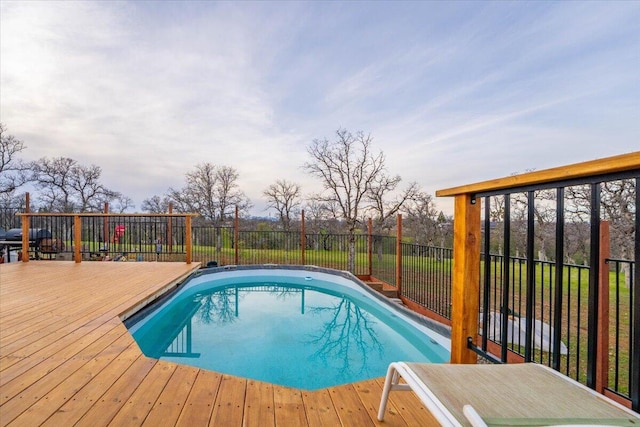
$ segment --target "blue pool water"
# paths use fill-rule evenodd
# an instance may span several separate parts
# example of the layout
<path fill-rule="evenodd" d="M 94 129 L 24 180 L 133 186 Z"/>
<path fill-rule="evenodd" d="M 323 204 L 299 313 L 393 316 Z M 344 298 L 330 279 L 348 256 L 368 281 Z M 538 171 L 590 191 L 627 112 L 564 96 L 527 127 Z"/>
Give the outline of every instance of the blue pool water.
<path fill-rule="evenodd" d="M 143 317 L 127 322 L 131 333 L 147 356 L 276 384 L 311 390 L 383 376 L 390 362 L 401 360 L 408 361 L 441 363 L 449 360 L 448 341 L 385 300 L 378 298 L 360 284 L 344 276 L 324 272 L 295 269 L 264 269 L 215 271 L 210 274 L 202 274 L 189 280 L 171 297 Z"/>

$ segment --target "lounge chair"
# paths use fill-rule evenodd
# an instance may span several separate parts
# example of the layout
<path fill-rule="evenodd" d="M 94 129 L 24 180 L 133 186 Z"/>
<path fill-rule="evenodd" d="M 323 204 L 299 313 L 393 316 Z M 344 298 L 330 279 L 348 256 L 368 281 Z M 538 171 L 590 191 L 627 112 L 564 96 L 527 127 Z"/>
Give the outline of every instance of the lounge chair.
<path fill-rule="evenodd" d="M 521 364 L 489 365 L 433 364 L 396 362 L 389 365 L 378 413 L 378 420 L 383 420 L 390 390 L 413 391 L 442 426 L 522 426 L 579 425 L 640 426 L 640 415 L 573 380 L 545 366 L 533 363 Z"/>

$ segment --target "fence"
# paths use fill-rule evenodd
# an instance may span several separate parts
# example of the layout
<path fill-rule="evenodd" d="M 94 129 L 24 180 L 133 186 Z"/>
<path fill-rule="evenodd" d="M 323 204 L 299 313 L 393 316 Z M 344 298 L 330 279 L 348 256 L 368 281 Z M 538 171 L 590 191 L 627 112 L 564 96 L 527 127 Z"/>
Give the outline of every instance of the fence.
<path fill-rule="evenodd" d="M 22 218 L 21 227 L 7 230 L 5 236 L 0 245 L 6 248 L 7 261 L 11 261 L 13 252 L 17 252 L 20 259 L 26 263 L 30 259 L 41 259 L 74 260 L 78 262 L 85 260 L 109 260 L 114 259 L 144 261 L 180 261 L 191 262 L 191 214 L 159 214 L 153 215 L 131 214 L 95 214 L 91 213 L 69 214 L 33 213 L 18 213 L 15 215 Z"/>
<path fill-rule="evenodd" d="M 622 273 L 613 271 L 616 282 L 624 277 L 630 285 L 628 295 L 621 292 L 621 286 L 609 286 L 610 269 L 603 261 L 610 257 L 605 253 L 610 241 L 603 229 L 606 223 L 600 217 L 611 218 L 612 207 L 625 212 L 615 220 L 630 219 L 625 237 L 636 259 L 625 262 L 631 273 L 627 278 L 638 277 L 640 249 L 640 218 L 636 209 L 640 204 L 640 152 L 437 191 L 437 196 L 455 196 L 454 233 L 454 262 L 452 292 L 452 363 L 475 363 L 476 353 L 503 362 L 519 361 L 544 363 L 577 379 L 593 389 L 616 398 L 636 411 L 640 410 L 640 299 L 637 280 L 630 282 Z M 565 227 L 571 216 L 585 218 L 587 257 L 589 268 L 565 265 Z M 554 229 L 552 262 L 537 260 L 537 234 L 545 230 L 541 213 L 547 218 L 546 227 Z M 516 239 L 524 235 L 524 257 L 517 256 Z M 570 195 L 579 196 L 572 212 L 565 205 Z M 632 189 L 623 199 L 621 192 L 607 193 L 603 189 Z M 505 256 L 482 256 L 499 247 Z M 614 343 L 617 353 L 609 357 L 610 343 Z M 614 321 L 610 316 L 612 291 Z M 499 206 L 498 211 L 491 211 L 490 206 Z M 537 198 L 542 194 L 552 197 Z"/>
<path fill-rule="evenodd" d="M 593 386 L 596 370 L 600 390 L 633 401 L 638 368 L 635 361 L 638 344 L 633 337 L 639 303 L 637 293 L 637 261 L 613 259 L 601 251 L 602 244 L 589 243 L 599 250 L 591 258 L 590 267 L 564 263 L 561 249 L 556 251 L 556 261 L 538 260 L 530 244 L 524 257 L 499 255 L 491 252 L 492 231 L 491 215 L 485 210 L 484 237 L 478 239 L 478 264 L 469 277 L 481 278 L 475 302 L 479 329 L 473 348 L 487 357 L 502 361 L 533 361 L 550 366 L 579 381 Z M 194 261 L 206 263 L 214 261 L 220 265 L 237 264 L 309 264 L 344 270 L 348 268 L 349 236 L 344 234 L 310 233 L 299 231 L 247 231 L 234 227 L 191 227 L 190 215 L 42 214 L 20 214 L 29 218 L 28 228 L 51 230 L 52 240 L 60 241 L 55 251 L 43 251 L 44 245 L 40 242 L 30 249 L 34 257 L 45 256 L 65 259 L 88 260 L 119 256 L 142 261 Z M 454 249 L 403 243 L 399 237 L 374 235 L 370 231 L 356 236 L 356 253 L 355 274 L 382 281 L 397 288 L 403 301 L 412 308 L 448 324 L 455 324 L 453 279 L 454 277 Z M 14 228 L 20 227 L 10 210 L 0 210 L 2 223 Z M 502 235 L 502 249 L 510 254 L 510 232 Z M 526 227 L 530 243 L 535 229 L 528 219 Z M 493 194 L 481 198 L 486 210 Z M 594 347 L 595 333 L 599 345 Z M 594 303 L 594 292 L 600 293 Z M 479 251 L 481 241 L 485 251 Z M 528 189 L 530 196 L 536 189 Z M 596 360 L 593 353 L 601 354 Z"/>

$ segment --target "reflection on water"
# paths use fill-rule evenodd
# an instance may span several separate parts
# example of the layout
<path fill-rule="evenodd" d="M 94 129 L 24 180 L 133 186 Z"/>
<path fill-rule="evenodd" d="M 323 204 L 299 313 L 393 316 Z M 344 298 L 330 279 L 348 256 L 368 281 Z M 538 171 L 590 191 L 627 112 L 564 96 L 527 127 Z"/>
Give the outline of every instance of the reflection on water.
<path fill-rule="evenodd" d="M 376 323 L 373 317 L 350 301 L 343 298 L 336 304 L 330 307 L 312 307 L 309 312 L 323 317 L 329 316 L 329 320 L 324 322 L 316 337 L 309 343 L 318 346 L 314 356 L 325 362 L 329 360 L 336 360 L 341 362 L 340 374 L 344 377 L 366 373 L 368 365 L 368 355 L 374 353 L 380 357 L 384 351 L 383 347 L 378 338 L 374 327 Z"/>
<path fill-rule="evenodd" d="M 442 362 L 448 356 L 443 348 L 441 353 L 425 354 L 385 323 L 347 297 L 332 295 L 311 287 L 301 288 L 269 283 L 251 286 L 231 286 L 202 293 L 177 301 L 150 320 L 135 332 L 134 336 L 145 354 L 152 357 L 178 361 L 221 372 L 300 388 L 313 389 L 385 375 L 386 368 L 391 361 L 402 360 Z"/>

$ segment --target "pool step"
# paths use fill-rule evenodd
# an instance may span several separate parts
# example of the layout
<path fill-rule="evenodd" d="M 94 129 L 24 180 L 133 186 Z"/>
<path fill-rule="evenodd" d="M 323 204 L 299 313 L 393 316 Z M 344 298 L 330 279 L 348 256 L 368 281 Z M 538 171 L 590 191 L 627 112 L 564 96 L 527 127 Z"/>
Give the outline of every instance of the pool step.
<path fill-rule="evenodd" d="M 386 285 L 382 282 L 376 281 L 367 281 L 366 283 L 373 289 L 389 298 L 397 298 L 398 296 L 397 290 L 393 287 Z"/>

